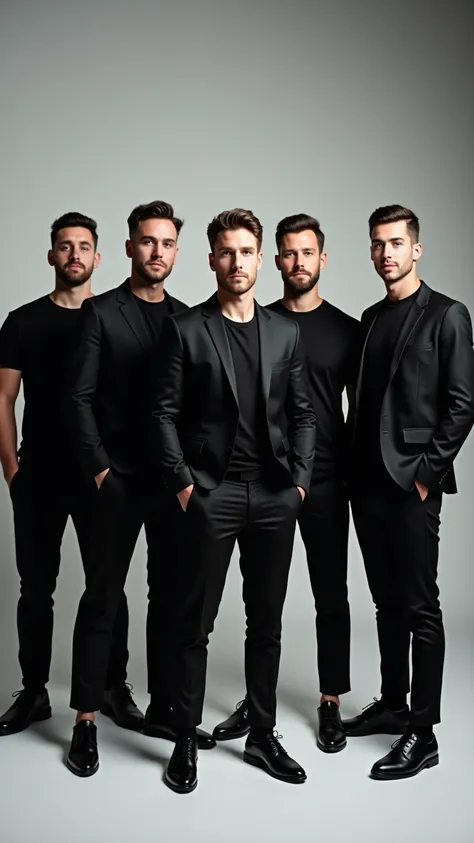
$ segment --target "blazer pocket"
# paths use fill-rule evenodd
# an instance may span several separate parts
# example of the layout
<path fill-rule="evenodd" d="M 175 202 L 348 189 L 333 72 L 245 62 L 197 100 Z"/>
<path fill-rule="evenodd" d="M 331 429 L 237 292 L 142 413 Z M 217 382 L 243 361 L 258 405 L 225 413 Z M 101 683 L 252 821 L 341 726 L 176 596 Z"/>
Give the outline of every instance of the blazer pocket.
<path fill-rule="evenodd" d="M 197 458 L 201 455 L 202 451 L 206 444 L 206 440 L 196 439 L 188 439 L 183 444 L 183 452 L 186 458 Z"/>
<path fill-rule="evenodd" d="M 404 442 L 408 444 L 429 444 L 431 441 L 435 433 L 435 428 L 407 428 L 403 430 L 403 434 Z"/>

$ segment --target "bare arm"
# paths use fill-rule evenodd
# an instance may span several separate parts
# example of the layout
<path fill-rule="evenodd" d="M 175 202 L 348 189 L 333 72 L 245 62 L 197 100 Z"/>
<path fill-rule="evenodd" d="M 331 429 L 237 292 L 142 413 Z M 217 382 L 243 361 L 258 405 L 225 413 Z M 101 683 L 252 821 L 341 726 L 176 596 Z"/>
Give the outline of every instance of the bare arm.
<path fill-rule="evenodd" d="M 9 485 L 18 468 L 17 445 L 17 430 L 15 414 L 15 405 L 21 382 L 21 372 L 14 369 L 0 368 L 0 458 L 5 479 Z"/>

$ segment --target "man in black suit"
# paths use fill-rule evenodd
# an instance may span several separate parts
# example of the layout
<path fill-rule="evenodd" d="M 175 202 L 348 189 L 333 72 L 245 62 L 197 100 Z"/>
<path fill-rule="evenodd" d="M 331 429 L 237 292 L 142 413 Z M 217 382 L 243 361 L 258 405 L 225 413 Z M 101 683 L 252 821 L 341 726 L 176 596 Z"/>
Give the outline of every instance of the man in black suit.
<path fill-rule="evenodd" d="M 175 605 L 176 572 L 179 567 L 179 542 L 182 514 L 175 498 L 167 492 L 159 478 L 151 477 L 147 469 L 146 430 L 149 424 L 153 362 L 164 319 L 187 307 L 164 291 L 164 283 L 175 265 L 182 221 L 175 217 L 172 206 L 162 201 L 134 208 L 128 220 L 129 234 L 125 249 L 132 262 L 131 277 L 117 288 L 84 302 L 82 335 L 73 366 L 73 382 L 68 411 L 73 443 L 85 475 L 95 480 L 95 517 L 92 525 L 93 569 L 79 606 L 74 635 L 71 704 L 78 713 L 67 765 L 78 776 L 90 776 L 99 768 L 94 711 L 99 710 L 115 718 L 115 699 L 105 691 L 105 673 L 109 654 L 112 629 L 138 535 L 144 524 L 148 549 L 148 594 L 147 639 L 148 689 L 152 699 L 144 719 L 131 712 L 135 729 L 174 740 L 175 734 L 167 723 L 171 696 L 170 661 Z"/>
<path fill-rule="evenodd" d="M 409 209 L 396 205 L 378 208 L 369 219 L 372 260 L 387 289 L 387 298 L 366 310 L 362 317 L 362 352 L 356 392 L 352 468 L 352 507 L 354 522 L 376 611 L 382 678 L 381 699 L 344 724 L 348 736 L 383 733 L 404 735 L 389 754 L 374 764 L 370 775 L 378 779 L 396 779 L 411 776 L 438 763 L 438 748 L 432 725 L 439 722 L 444 649 L 444 635 L 437 580 L 439 530 L 442 493 L 456 493 L 453 462 L 474 423 L 474 362 L 471 321 L 466 306 L 431 289 L 417 277 L 416 264 L 421 254 L 418 217 Z M 408 659 L 411 634 L 412 644 L 412 673 L 410 711 L 405 702 L 410 687 Z"/>
<path fill-rule="evenodd" d="M 289 757 L 273 734 L 276 710 L 276 689 L 280 655 L 281 619 L 292 552 L 296 518 L 310 483 L 314 455 L 315 419 L 304 374 L 304 361 L 297 324 L 260 307 L 254 300 L 253 289 L 261 263 L 262 226 L 250 210 L 236 209 L 219 214 L 208 227 L 211 269 L 216 273 L 218 292 L 206 302 L 167 320 L 163 331 L 153 409 L 153 428 L 160 470 L 169 489 L 176 494 L 186 514 L 187 549 L 185 590 L 179 624 L 176 694 L 173 703 L 173 719 L 179 734 L 164 780 L 175 792 L 188 793 L 197 786 L 197 755 L 196 726 L 200 723 L 205 689 L 208 638 L 214 626 L 235 541 L 239 544 L 247 621 L 245 663 L 251 729 L 243 758 L 281 780 L 297 783 L 306 780 L 304 770 Z"/>
<path fill-rule="evenodd" d="M 91 278 L 100 261 L 96 221 L 82 214 L 71 212 L 60 216 L 52 225 L 48 261 L 55 273 L 54 291 L 22 306 L 9 314 L 0 331 L 0 457 L 13 506 L 17 565 L 20 578 L 20 595 L 17 614 L 19 654 L 23 685 L 12 706 L 0 718 L 0 737 L 26 730 L 31 722 L 50 718 L 51 709 L 47 686 L 51 661 L 53 630 L 53 597 L 60 565 L 62 540 L 69 515 L 73 522 L 87 579 L 90 568 L 90 506 L 93 477 L 84 478 L 73 456 L 61 407 L 70 360 L 78 341 L 82 302 L 91 297 Z M 113 633 L 106 684 L 117 700 L 117 722 L 122 726 L 127 719 L 127 709 L 134 704 L 126 685 L 128 618 L 127 597 L 122 593 Z M 22 381 L 25 401 L 23 416 L 21 446 L 18 453 L 15 405 Z M 61 480 L 51 465 L 61 466 Z"/>

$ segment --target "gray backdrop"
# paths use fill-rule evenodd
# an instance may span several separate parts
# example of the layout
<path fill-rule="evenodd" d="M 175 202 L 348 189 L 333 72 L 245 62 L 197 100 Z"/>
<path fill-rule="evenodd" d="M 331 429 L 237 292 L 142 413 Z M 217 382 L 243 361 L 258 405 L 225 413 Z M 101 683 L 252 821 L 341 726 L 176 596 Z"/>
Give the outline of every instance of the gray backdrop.
<path fill-rule="evenodd" d="M 178 263 L 167 287 L 191 305 L 210 296 L 215 282 L 207 266 L 206 225 L 215 213 L 236 205 L 252 208 L 264 224 L 264 264 L 258 280 L 257 299 L 264 304 L 280 295 L 281 282 L 273 264 L 275 223 L 284 215 L 304 211 L 319 217 L 327 238 L 328 264 L 320 284 L 322 296 L 356 316 L 385 292 L 369 261 L 367 218 L 377 205 L 399 202 L 412 207 L 421 218 L 423 252 L 420 274 L 431 286 L 465 302 L 474 313 L 472 282 L 473 188 L 472 3 L 459 1 L 333 2 L 250 0 L 174 0 L 159 2 L 21 0 L 2 4 L 0 46 L 0 112 L 2 116 L 0 228 L 4 240 L 0 315 L 52 289 L 52 273 L 46 262 L 50 224 L 57 215 L 75 209 L 98 219 L 102 263 L 93 280 L 96 293 L 120 284 L 129 270 L 124 248 L 127 215 L 135 204 L 163 197 L 185 218 Z M 448 635 L 448 659 L 459 667 L 450 684 L 463 689 L 472 632 L 472 537 L 474 438 L 470 438 L 457 462 L 460 495 L 445 501 L 441 548 L 440 581 Z M 291 750 L 291 724 L 306 719 L 314 725 L 317 693 L 312 602 L 302 546 L 298 536 L 285 617 L 280 699 Z M 242 682 L 243 617 L 238 573 L 234 564 L 212 641 L 207 703 L 208 725 L 238 698 Z M 350 588 L 353 623 L 353 694 L 344 702 L 350 714 L 379 691 L 373 612 L 354 535 L 350 538 Z M 2 486 L 0 508 L 0 636 L 0 702 L 6 708 L 10 692 L 19 685 L 15 617 L 18 582 L 14 564 L 11 509 L 7 489 Z M 57 594 L 53 677 L 64 718 L 57 741 L 67 741 L 71 729 L 67 703 L 72 623 L 83 581 L 75 537 L 68 527 Z M 145 705 L 144 642 L 145 581 L 143 539 L 139 541 L 128 582 L 131 613 L 130 674 L 140 701 Z M 14 814 L 7 842 L 31 840 L 26 818 Z M 436 797 L 434 772 L 424 785 L 412 784 L 411 794 L 426 793 L 427 805 Z M 471 834 L 458 811 L 459 829 L 450 840 L 467 841 Z M 51 839 L 62 839 L 55 826 L 32 814 Z M 376 831 L 364 807 L 359 816 L 365 835 Z M 271 783 L 271 816 L 277 811 L 273 796 L 289 790 Z M 61 483 L 61 468 L 51 456 L 51 470 Z M 318 757 L 318 774 L 328 759 Z M 11 806 L 19 793 L 12 784 Z M 356 773 L 365 776 L 368 760 Z M 373 745 L 370 760 L 381 754 Z M 30 736 L 24 760 L 32 750 Z"/>

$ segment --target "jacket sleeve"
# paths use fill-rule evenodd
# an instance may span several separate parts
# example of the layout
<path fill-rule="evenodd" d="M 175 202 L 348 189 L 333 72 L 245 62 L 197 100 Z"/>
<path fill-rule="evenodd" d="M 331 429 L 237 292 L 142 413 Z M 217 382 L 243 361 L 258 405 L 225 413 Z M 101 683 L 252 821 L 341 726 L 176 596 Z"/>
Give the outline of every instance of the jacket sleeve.
<path fill-rule="evenodd" d="M 151 425 L 151 450 L 154 463 L 160 472 L 165 483 L 172 492 L 176 494 L 194 482 L 191 472 L 185 461 L 178 434 L 177 427 L 183 403 L 184 355 L 180 331 L 174 319 L 171 315 L 165 320 L 157 352 L 156 365 L 153 381 Z"/>
<path fill-rule="evenodd" d="M 315 453 L 316 429 L 316 417 L 311 402 L 306 373 L 305 357 L 300 337 L 298 324 L 294 323 L 296 330 L 296 340 L 290 369 L 286 400 L 286 409 L 289 425 L 288 431 L 292 454 L 292 470 L 294 485 L 303 487 L 308 493 L 310 486 L 313 464 Z"/>
<path fill-rule="evenodd" d="M 446 313 L 440 331 L 439 341 L 440 377 L 439 403 L 441 410 L 439 423 L 429 448 L 422 456 L 415 479 L 430 489 L 436 488 L 442 481 L 452 466 L 454 460 L 474 424 L 474 358 L 471 320 L 467 309 L 462 303 L 454 302 Z"/>
<path fill-rule="evenodd" d="M 66 392 L 65 413 L 69 426 L 73 449 L 85 474 L 91 478 L 110 466 L 110 461 L 101 440 L 94 414 L 93 404 L 97 386 L 100 360 L 101 326 L 97 312 L 91 300 L 85 300 L 82 306 L 82 325 L 76 351 L 72 358 L 70 387 Z"/>

